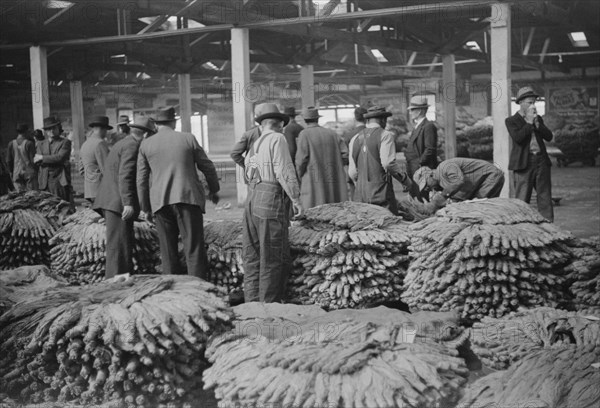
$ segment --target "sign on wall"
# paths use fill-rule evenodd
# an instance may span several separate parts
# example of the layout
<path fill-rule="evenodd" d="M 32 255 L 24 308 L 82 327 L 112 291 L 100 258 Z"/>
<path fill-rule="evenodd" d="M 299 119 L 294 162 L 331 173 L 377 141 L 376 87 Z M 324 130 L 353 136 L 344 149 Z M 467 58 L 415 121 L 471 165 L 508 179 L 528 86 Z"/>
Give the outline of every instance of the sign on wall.
<path fill-rule="evenodd" d="M 552 88 L 548 89 L 548 98 L 546 102 L 546 111 L 551 112 L 560 116 L 565 120 L 565 124 L 582 125 L 591 125 L 594 120 L 598 115 L 598 87 L 561 87 L 559 88 Z"/>

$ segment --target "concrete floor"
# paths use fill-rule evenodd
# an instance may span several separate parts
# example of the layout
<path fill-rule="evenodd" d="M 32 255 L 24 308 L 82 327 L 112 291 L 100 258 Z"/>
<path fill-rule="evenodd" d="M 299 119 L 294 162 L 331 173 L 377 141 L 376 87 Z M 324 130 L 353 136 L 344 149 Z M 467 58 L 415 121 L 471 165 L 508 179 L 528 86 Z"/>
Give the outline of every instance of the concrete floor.
<path fill-rule="evenodd" d="M 583 167 L 577 164 L 566 167 L 553 166 L 552 171 L 553 197 L 561 197 L 560 206 L 555 207 L 555 224 L 564 229 L 570 231 L 577 237 L 586 238 L 600 234 L 600 167 Z M 206 220 L 242 219 L 242 208 L 237 206 L 235 172 L 228 166 L 219 170 L 221 181 L 221 202 L 216 206 L 211 203 L 207 204 Z M 401 186 L 396 185 L 397 198 L 401 198 Z M 231 209 L 220 209 L 226 203 L 231 203 Z"/>

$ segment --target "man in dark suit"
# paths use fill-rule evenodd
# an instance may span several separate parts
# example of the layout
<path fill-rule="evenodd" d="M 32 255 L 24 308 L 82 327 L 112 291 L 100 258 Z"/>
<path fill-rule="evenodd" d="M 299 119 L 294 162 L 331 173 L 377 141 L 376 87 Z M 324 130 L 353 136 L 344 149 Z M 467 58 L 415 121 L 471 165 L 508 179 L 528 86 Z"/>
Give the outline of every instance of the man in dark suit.
<path fill-rule="evenodd" d="M 185 254 L 188 274 L 202 278 L 206 278 L 208 263 L 204 242 L 203 217 L 205 206 L 205 193 L 196 169 L 200 170 L 205 175 L 209 190 L 209 199 L 216 204 L 219 199 L 217 193 L 220 188 L 217 173 L 214 165 L 197 141 L 193 134 L 174 131 L 176 123 L 175 110 L 171 107 L 158 112 L 154 119 L 158 132 L 142 142 L 139 151 L 137 169 L 138 191 L 141 209 L 148 218 L 152 218 L 152 211 L 155 215 L 164 274 L 181 274 L 178 253 L 178 235 L 181 233 Z"/>
<path fill-rule="evenodd" d="M 61 124 L 57 117 L 52 116 L 44 119 L 43 128 L 47 135 L 47 138 L 36 146 L 36 154 L 33 161 L 40 166 L 38 175 L 39 189 L 43 191 L 48 191 L 53 194 L 58 196 L 64 200 L 71 202 L 71 187 L 70 166 L 71 140 L 61 136 L 62 131 Z"/>
<path fill-rule="evenodd" d="M 436 126 L 426 118 L 426 113 L 429 105 L 425 96 L 416 95 L 411 98 L 409 109 L 410 118 L 415 126 L 409 139 L 405 155 L 407 163 L 407 169 L 408 175 L 412 178 L 417 169 L 423 166 L 433 169 L 437 167 L 438 162 L 437 157 L 437 146 L 438 138 Z"/>
<path fill-rule="evenodd" d="M 105 162 L 104 173 L 98 188 L 96 198 L 92 208 L 104 216 L 106 224 L 106 268 L 105 275 L 107 279 L 120 274 L 133 272 L 132 254 L 134 242 L 134 231 L 133 227 L 134 219 L 139 210 L 136 180 L 137 157 L 141 141 L 154 133 L 154 125 L 150 117 L 141 117 L 130 125 L 131 130 L 130 134 L 116 143 L 111 150 Z"/>
<path fill-rule="evenodd" d="M 504 121 L 513 142 L 509 160 L 509 170 L 514 170 L 514 185 L 515 197 L 529 203 L 533 189 L 536 188 L 538 212 L 552 223 L 554 217 L 551 190 L 551 162 L 546 150 L 545 141 L 552 141 L 553 133 L 544 125 L 542 118 L 536 113 L 535 102 L 539 95 L 530 87 L 524 87 L 519 90 L 515 101 L 520 107 L 519 111 Z"/>
<path fill-rule="evenodd" d="M 288 123 L 284 128 L 283 132 L 288 145 L 292 161 L 294 161 L 296 156 L 297 150 L 297 145 L 298 139 L 300 132 L 305 129 L 301 125 L 297 123 L 295 119 L 297 115 L 294 107 L 286 107 L 284 110 L 284 114 L 288 116 L 290 119 Z"/>

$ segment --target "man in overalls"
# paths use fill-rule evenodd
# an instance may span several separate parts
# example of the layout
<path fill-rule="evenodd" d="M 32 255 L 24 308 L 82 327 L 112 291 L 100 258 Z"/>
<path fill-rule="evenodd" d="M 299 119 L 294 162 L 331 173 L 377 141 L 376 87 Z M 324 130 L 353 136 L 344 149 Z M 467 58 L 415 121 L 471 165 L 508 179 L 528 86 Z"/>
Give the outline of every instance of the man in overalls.
<path fill-rule="evenodd" d="M 393 114 L 381 107 L 373 106 L 363 115 L 366 121 L 366 127 L 351 139 L 349 146 L 350 155 L 349 162 L 349 175 L 354 180 L 356 187 L 354 199 L 357 201 L 381 206 L 388 209 L 394 214 L 398 215 L 398 207 L 393 188 L 392 177 L 396 178 L 404 185 L 411 188 L 412 182 L 405 172 L 401 170 L 395 158 L 396 154 L 394 134 L 385 130 L 387 118 Z"/>
<path fill-rule="evenodd" d="M 248 184 L 248 195 L 245 206 L 243 225 L 244 293 L 245 301 L 280 302 L 284 294 L 286 278 L 289 271 L 284 267 L 289 256 L 289 239 L 288 235 L 289 219 L 283 196 L 287 194 L 291 199 L 295 215 L 300 215 L 304 212 L 300 200 L 300 189 L 294 166 L 285 137 L 282 133 L 283 127 L 289 120 L 289 116 L 279 112 L 278 107 L 270 102 L 256 106 L 256 122 L 260 123 L 262 130 L 260 137 L 254 142 L 245 159 L 244 175 Z"/>

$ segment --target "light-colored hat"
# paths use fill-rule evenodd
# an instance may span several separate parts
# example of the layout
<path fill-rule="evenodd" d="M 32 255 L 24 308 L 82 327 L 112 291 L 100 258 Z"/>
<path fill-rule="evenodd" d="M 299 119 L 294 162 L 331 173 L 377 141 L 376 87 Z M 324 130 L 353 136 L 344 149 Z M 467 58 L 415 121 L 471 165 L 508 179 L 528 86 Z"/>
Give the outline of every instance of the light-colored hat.
<path fill-rule="evenodd" d="M 152 134 L 156 133 L 156 128 L 154 122 L 152 118 L 148 116 L 139 116 L 134 122 L 134 123 L 129 125 L 130 128 L 137 128 L 149 133 Z"/>
<path fill-rule="evenodd" d="M 387 111 L 384 107 L 380 107 L 380 106 L 375 105 L 368 108 L 366 113 L 362 114 L 364 119 L 368 119 L 382 117 L 384 118 L 392 116 L 392 113 Z"/>
<path fill-rule="evenodd" d="M 307 107 L 302 110 L 302 117 L 306 120 L 314 120 L 319 118 L 320 117 L 318 109 L 312 106 L 308 107 Z"/>
<path fill-rule="evenodd" d="M 530 97 L 538 98 L 539 96 L 533 89 L 532 87 L 526 86 L 527 87 L 523 87 L 518 90 L 515 102 L 519 104 L 521 100 Z"/>
<path fill-rule="evenodd" d="M 424 166 L 417 169 L 413 176 L 413 180 L 418 186 L 420 191 L 424 190 L 427 185 L 427 179 L 433 174 L 433 170 L 428 167 Z"/>
<path fill-rule="evenodd" d="M 429 106 L 426 96 L 422 95 L 414 95 L 410 100 L 410 106 L 409 104 L 408 110 L 419 109 L 427 109 Z"/>
<path fill-rule="evenodd" d="M 272 103 L 263 103 L 256 106 L 255 111 L 255 121 L 260 124 L 262 120 L 272 118 L 277 119 L 283 121 L 284 126 L 289 123 L 290 117 L 285 114 L 280 112 L 276 104 Z"/>

